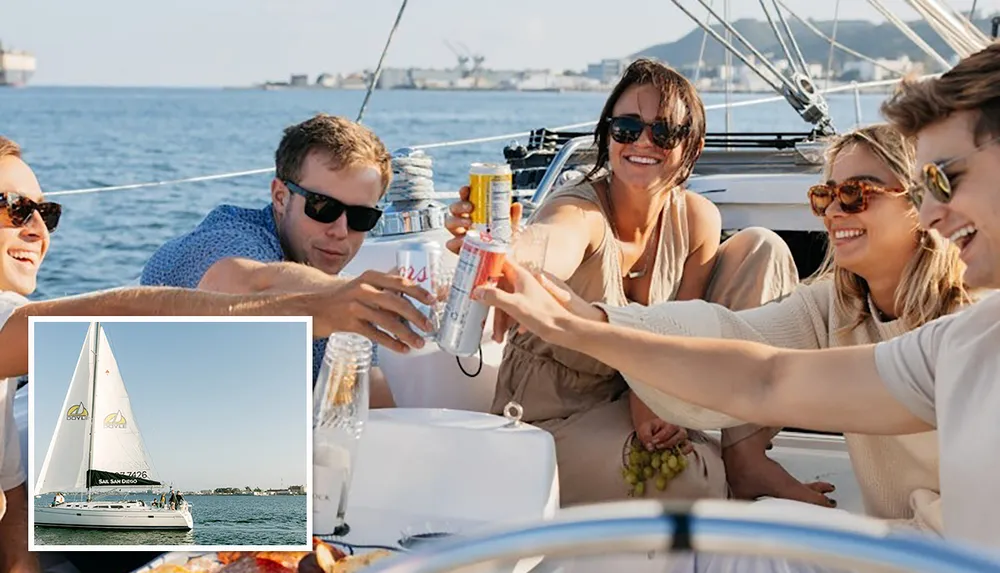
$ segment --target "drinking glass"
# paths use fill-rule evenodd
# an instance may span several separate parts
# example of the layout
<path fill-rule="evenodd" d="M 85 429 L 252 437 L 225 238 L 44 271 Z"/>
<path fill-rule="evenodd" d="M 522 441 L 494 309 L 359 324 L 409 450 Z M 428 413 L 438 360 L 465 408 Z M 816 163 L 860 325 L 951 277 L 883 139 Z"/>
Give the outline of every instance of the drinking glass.
<path fill-rule="evenodd" d="M 528 270 L 532 274 L 537 276 L 541 274 L 545 264 L 549 237 L 549 232 L 541 227 L 529 225 L 519 230 L 514 237 L 509 252 L 512 260 Z"/>
<path fill-rule="evenodd" d="M 369 398 L 369 379 L 373 344 L 366 338 L 353 333 L 334 333 L 328 340 L 318 379 L 314 389 L 313 462 L 313 529 L 315 534 L 342 536 L 347 534 L 350 529 L 345 520 L 347 502 L 358 445 L 368 418 Z"/>

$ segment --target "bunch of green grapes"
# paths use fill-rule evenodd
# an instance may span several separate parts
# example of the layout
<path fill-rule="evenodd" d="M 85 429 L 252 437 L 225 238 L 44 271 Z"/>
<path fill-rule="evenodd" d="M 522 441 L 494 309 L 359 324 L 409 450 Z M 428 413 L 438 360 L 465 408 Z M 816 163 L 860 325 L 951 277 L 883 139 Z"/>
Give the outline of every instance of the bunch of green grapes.
<path fill-rule="evenodd" d="M 655 487 L 660 491 L 664 491 L 668 486 L 671 480 L 686 469 L 688 464 L 686 457 L 681 453 L 679 445 L 668 449 L 658 449 L 650 452 L 642 446 L 637 437 L 633 434 L 632 438 L 627 445 L 624 454 L 622 473 L 623 477 L 630 486 L 629 495 L 636 497 L 644 496 L 648 481 L 652 480 Z"/>

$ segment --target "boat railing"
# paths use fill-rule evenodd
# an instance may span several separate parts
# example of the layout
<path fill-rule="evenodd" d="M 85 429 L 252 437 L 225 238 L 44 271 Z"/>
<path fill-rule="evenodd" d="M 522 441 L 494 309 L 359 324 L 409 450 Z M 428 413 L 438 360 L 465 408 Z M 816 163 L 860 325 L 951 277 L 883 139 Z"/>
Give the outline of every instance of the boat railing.
<path fill-rule="evenodd" d="M 732 172 L 738 169 L 742 173 L 774 172 L 787 173 L 798 172 L 815 173 L 821 170 L 826 143 L 815 139 L 812 133 L 708 133 L 705 139 L 705 149 L 695 168 L 695 176 Z M 556 186 L 567 179 L 564 175 L 568 170 L 585 164 L 587 172 L 594 165 L 597 153 L 593 134 L 563 133 L 542 129 L 530 133 L 528 149 L 515 144 L 508 145 L 503 153 L 513 167 L 515 188 L 515 193 L 520 199 L 524 186 L 534 190 L 529 200 L 521 199 L 525 218 L 539 207 Z M 544 172 L 540 179 L 532 172 L 544 167 Z M 549 161 L 545 153 L 550 155 L 556 150 Z"/>
<path fill-rule="evenodd" d="M 571 139 L 563 145 L 550 164 L 541 180 L 530 201 L 531 207 L 536 207 L 542 203 L 555 184 L 559 176 L 562 174 L 567 163 L 581 148 L 588 147 L 592 144 L 594 139 L 592 135 L 590 136 L 582 136 Z M 525 209 L 528 210 L 529 206 L 525 204 Z"/>
<path fill-rule="evenodd" d="M 932 573 L 979 573 L 1000 572 L 1000 561 L 985 551 L 921 534 L 892 532 L 884 522 L 852 515 L 838 516 L 821 524 L 755 509 L 751 504 L 693 502 L 649 502 L 612 503 L 574 508 L 555 520 L 495 530 L 478 536 L 455 538 L 425 547 L 418 552 L 378 562 L 366 570 L 370 573 L 439 573 L 462 570 L 483 563 L 508 563 L 540 557 L 558 564 L 560 559 L 631 554 L 653 556 L 669 553 L 683 559 L 694 551 L 706 556 L 754 557 L 779 560 L 792 559 L 800 563 L 856 571 L 898 571 Z"/>

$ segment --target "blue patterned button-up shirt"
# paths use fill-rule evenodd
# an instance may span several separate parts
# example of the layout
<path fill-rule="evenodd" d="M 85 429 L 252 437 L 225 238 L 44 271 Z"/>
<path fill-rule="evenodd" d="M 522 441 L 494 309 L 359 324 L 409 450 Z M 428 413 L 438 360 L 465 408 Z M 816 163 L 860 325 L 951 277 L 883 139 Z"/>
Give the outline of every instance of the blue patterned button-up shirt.
<path fill-rule="evenodd" d="M 206 271 L 220 259 L 239 257 L 266 263 L 284 261 L 285 257 L 279 240 L 271 204 L 261 209 L 251 209 L 222 205 L 214 209 L 192 232 L 167 242 L 156 251 L 146 264 L 141 275 L 140 284 L 146 286 L 170 286 L 196 289 Z M 317 380 L 327 339 L 315 339 L 313 346 L 313 380 Z M 373 346 L 372 367 L 379 365 L 377 347 Z"/>

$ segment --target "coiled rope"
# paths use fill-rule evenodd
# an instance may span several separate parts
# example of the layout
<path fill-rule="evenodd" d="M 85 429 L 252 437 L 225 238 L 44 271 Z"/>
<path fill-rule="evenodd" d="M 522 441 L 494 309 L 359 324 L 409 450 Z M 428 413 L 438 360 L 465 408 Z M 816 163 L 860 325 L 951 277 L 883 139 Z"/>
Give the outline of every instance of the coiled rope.
<path fill-rule="evenodd" d="M 392 158 L 392 168 L 393 178 L 383 200 L 387 203 L 410 200 L 433 200 L 439 198 L 434 190 L 432 160 L 423 150 L 408 148 L 403 148 L 395 152 Z"/>

